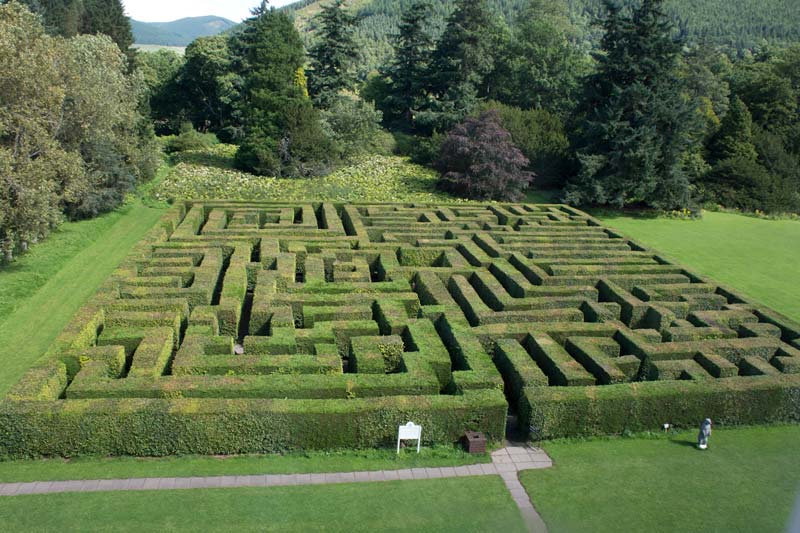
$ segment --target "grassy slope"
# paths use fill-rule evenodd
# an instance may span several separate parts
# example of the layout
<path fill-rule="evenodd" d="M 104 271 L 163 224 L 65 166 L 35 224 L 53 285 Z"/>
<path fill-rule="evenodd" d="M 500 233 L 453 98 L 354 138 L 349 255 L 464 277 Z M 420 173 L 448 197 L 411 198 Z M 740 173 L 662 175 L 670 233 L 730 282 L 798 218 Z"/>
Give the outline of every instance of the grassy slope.
<path fill-rule="evenodd" d="M 613 216 L 601 217 L 607 225 L 618 229 L 630 237 L 669 255 L 685 265 L 728 285 L 796 320 L 800 320 L 800 284 L 798 278 L 800 259 L 800 223 L 793 221 L 772 221 L 732 214 L 707 212 L 701 221 L 688 221 L 659 218 L 648 219 Z"/>
<path fill-rule="evenodd" d="M 118 493 L 88 493 L 0 498 L 0 514 L 6 531 L 54 530 L 65 531 L 255 531 L 388 531 L 401 529 L 408 531 L 525 531 L 520 514 L 499 476 L 466 478 L 323 486 L 260 488 Z"/>
<path fill-rule="evenodd" d="M 694 448 L 695 433 L 683 433 L 675 438 L 598 440 L 594 441 L 550 443 L 543 446 L 556 462 L 553 469 L 522 473 L 521 479 L 551 532 L 686 531 L 783 531 L 800 488 L 800 426 L 717 430 L 712 435 L 709 450 L 702 452 Z"/>
<path fill-rule="evenodd" d="M 124 258 L 132 247 L 160 218 L 163 211 L 147 208 L 137 203 L 126 207 L 118 212 L 93 221 L 65 225 L 59 233 L 36 247 L 30 254 L 8 269 L 0 269 L 0 285 L 3 289 L 3 307 L 10 305 L 16 309 L 0 324 L 0 364 L 4 370 L 0 374 L 0 395 L 4 394 L 32 363 L 42 355 L 71 317 L 94 292 Z"/>

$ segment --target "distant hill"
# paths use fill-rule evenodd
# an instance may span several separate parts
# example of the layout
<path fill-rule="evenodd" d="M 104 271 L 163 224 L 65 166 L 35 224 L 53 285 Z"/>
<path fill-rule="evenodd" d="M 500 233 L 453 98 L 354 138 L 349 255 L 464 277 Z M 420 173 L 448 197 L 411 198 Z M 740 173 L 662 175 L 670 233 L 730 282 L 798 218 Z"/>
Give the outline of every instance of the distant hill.
<path fill-rule="evenodd" d="M 207 36 L 216 35 L 223 32 L 236 25 L 233 21 L 221 17 L 211 16 L 185 18 L 171 22 L 157 23 L 151 23 L 131 20 L 132 27 L 136 45 L 155 45 L 185 47 L 197 38 Z"/>
<path fill-rule="evenodd" d="M 694 40 L 702 39 L 710 43 L 729 46 L 738 50 L 754 48 L 766 42 L 800 42 L 800 0 L 667 0 L 667 8 L 682 33 Z M 396 33 L 401 14 L 414 0 L 345 0 L 345 4 L 360 18 L 358 34 L 364 56 L 361 74 L 382 64 L 391 53 L 390 35 Z M 602 0 L 565 0 L 574 23 L 583 33 L 584 40 L 596 42 L 597 34 L 589 24 L 595 15 L 601 12 Z M 328 0 L 303 0 L 282 8 L 293 13 L 297 25 L 306 36 L 307 41 L 312 41 L 315 28 L 313 17 Z M 488 0 L 499 16 L 513 25 L 517 13 L 527 0 Z M 453 8 L 456 0 L 432 0 L 433 10 L 429 21 L 436 32 L 441 31 L 444 21 Z"/>

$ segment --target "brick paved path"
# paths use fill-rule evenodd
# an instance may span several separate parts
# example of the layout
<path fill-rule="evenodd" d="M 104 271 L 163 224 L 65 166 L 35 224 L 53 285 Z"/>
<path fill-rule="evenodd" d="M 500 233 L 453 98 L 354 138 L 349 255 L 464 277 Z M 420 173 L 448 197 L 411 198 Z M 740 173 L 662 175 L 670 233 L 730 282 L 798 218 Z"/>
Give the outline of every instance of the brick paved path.
<path fill-rule="evenodd" d="M 500 475 L 523 515 L 530 531 L 541 532 L 546 531 L 544 523 L 534 508 L 528 495 L 518 479 L 518 472 L 525 470 L 552 467 L 552 461 L 543 450 L 523 445 L 511 445 L 492 453 L 492 463 L 454 467 L 421 468 L 357 472 L 304 474 L 158 478 L 143 478 L 99 480 L 50 481 L 0 484 L 0 496 L 11 496 L 75 492 L 136 491 L 247 487 L 263 487 L 410 480 L 492 475 Z"/>

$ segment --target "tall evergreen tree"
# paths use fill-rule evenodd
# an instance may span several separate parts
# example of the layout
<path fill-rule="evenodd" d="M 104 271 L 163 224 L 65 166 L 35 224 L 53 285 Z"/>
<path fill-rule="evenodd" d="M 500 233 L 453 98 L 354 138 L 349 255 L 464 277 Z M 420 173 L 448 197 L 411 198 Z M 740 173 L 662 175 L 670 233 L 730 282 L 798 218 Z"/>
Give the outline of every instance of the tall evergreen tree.
<path fill-rule="evenodd" d="M 394 58 L 384 74 L 389 81 L 389 94 L 384 105 L 391 116 L 399 118 L 405 127 L 413 128 L 415 112 L 424 106 L 427 94 L 426 87 L 426 77 L 434 42 L 427 28 L 427 21 L 432 7 L 429 0 L 418 0 L 403 14 L 399 29 L 399 34 L 394 37 Z"/>
<path fill-rule="evenodd" d="M 80 33 L 89 34 L 106 34 L 119 46 L 120 50 L 132 57 L 131 47 L 134 41 L 130 20 L 125 13 L 124 6 L 120 0 L 83 0 L 83 13 Z"/>
<path fill-rule="evenodd" d="M 600 53 L 595 54 L 599 69 L 588 81 L 583 113 L 585 118 L 577 145 L 580 171 L 568 184 L 566 200 L 575 204 L 595 203 L 619 206 L 640 203 L 659 208 L 685 207 L 690 201 L 689 181 L 684 165 L 687 153 L 691 150 L 693 125 L 697 119 L 696 106 L 685 98 L 682 79 L 675 75 L 682 43 L 673 37 L 674 28 L 663 8 L 664 0 L 642 0 L 629 8 L 620 6 L 613 0 L 604 0 L 606 15 L 601 24 L 605 32 Z"/>
<path fill-rule="evenodd" d="M 46 30 L 52 35 L 58 35 L 64 37 L 71 37 L 77 35 L 81 30 L 82 19 L 84 10 L 82 0 L 22 0 L 22 3 L 29 7 L 32 12 L 41 16 Z"/>
<path fill-rule="evenodd" d="M 437 43 L 429 70 L 429 90 L 435 99 L 428 112 L 420 115 L 420 122 L 425 122 L 429 127 L 444 130 L 449 129 L 457 123 L 475 107 L 479 97 L 484 90 L 484 82 L 495 67 L 495 58 L 503 43 L 503 35 L 501 29 L 494 21 L 496 17 L 489 8 L 487 0 L 458 0 L 454 11 L 448 19 L 446 28 L 441 38 Z"/>
<path fill-rule="evenodd" d="M 356 18 L 343 9 L 343 0 L 336 0 L 331 4 L 324 6 L 315 20 L 321 25 L 318 43 L 310 50 L 311 70 L 308 74 L 309 81 L 308 85 L 309 93 L 321 107 L 327 107 L 340 91 L 352 89 L 356 83 L 355 64 L 358 52 L 358 47 L 354 37 Z"/>
<path fill-rule="evenodd" d="M 747 107 L 737 95 L 731 102 L 729 110 L 721 122 L 719 130 L 712 140 L 710 150 L 710 159 L 712 163 L 726 159 L 741 158 L 755 161 L 758 157 L 753 140 L 753 123 L 752 116 Z"/>
<path fill-rule="evenodd" d="M 245 22 L 243 31 L 234 38 L 232 46 L 244 84 L 243 94 L 238 106 L 244 122 L 244 139 L 237 154 L 237 164 L 245 170 L 266 175 L 309 174 L 316 158 L 327 150 L 327 142 L 321 128 L 318 114 L 297 81 L 297 73 L 305 61 L 305 53 L 301 37 L 290 18 L 285 13 L 268 8 L 265 1 L 253 11 L 254 16 Z"/>

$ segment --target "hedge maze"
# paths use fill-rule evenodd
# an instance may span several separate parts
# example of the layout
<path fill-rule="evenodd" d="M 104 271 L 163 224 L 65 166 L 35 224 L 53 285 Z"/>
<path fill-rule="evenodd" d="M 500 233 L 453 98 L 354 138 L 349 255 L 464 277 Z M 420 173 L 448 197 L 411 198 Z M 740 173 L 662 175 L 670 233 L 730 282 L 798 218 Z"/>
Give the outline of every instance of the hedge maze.
<path fill-rule="evenodd" d="M 188 202 L 174 207 L 72 321 L 45 356 L 0 402 L 0 456 L 23 456 L 95 454 L 151 456 L 184 453 L 223 454 L 310 448 L 371 447 L 393 443 L 398 425 L 411 420 L 422 425 L 425 442 L 455 442 L 468 430 L 484 431 L 492 440 L 503 437 L 509 405 L 537 438 L 653 429 L 665 422 L 693 425 L 706 417 L 730 424 L 800 419 L 800 325 L 678 266 L 575 209 L 554 205 L 363 205 Z"/>

